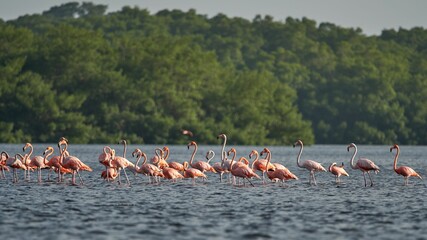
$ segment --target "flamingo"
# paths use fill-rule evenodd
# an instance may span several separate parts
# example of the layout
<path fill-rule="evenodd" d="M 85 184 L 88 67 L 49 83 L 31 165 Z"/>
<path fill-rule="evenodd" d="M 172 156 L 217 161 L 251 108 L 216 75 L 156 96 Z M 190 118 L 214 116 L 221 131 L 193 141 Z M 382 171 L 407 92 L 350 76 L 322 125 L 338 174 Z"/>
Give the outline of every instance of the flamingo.
<path fill-rule="evenodd" d="M 168 179 L 172 179 L 172 181 L 176 182 L 176 179 L 184 178 L 184 176 L 180 174 L 177 170 L 169 167 L 166 167 L 162 169 L 164 176 L 164 178 Z"/>
<path fill-rule="evenodd" d="M 337 164 L 338 163 L 334 162 L 329 166 L 328 171 L 335 175 L 335 180 L 338 185 L 340 182 L 340 177 L 341 175 L 348 176 L 350 175 L 345 171 L 344 167 L 344 163 L 343 162 L 341 166 L 337 166 Z"/>
<path fill-rule="evenodd" d="M 75 181 L 76 172 L 80 180 L 81 184 L 83 184 L 83 180 L 81 177 L 79 172 L 80 170 L 92 172 L 92 169 L 81 161 L 81 160 L 74 156 L 69 156 L 65 157 L 65 153 L 68 147 L 68 142 L 64 140 L 64 148 L 61 153 L 60 163 L 64 168 L 72 170 L 72 185 L 77 185 Z"/>
<path fill-rule="evenodd" d="M 158 148 L 156 148 L 155 151 L 155 155 L 151 160 L 150 159 L 151 163 L 158 165 L 157 166 L 162 169 L 166 167 L 169 167 L 168 163 L 165 161 L 164 156 L 164 151 L 162 149 Z"/>
<path fill-rule="evenodd" d="M 286 167 L 281 164 L 275 163 L 277 164 L 272 164 L 276 167 L 274 168 L 276 169 L 267 171 L 267 175 L 270 180 L 275 180 L 273 179 L 281 180 L 283 185 L 285 180 L 289 180 L 291 179 L 298 180 L 298 177 L 287 169 Z M 264 148 L 260 155 L 266 154 L 267 164 L 263 167 L 267 168 L 266 167 L 271 161 L 271 152 L 268 148 Z M 258 153 L 254 150 L 256 154 Z M 248 156 L 251 157 L 251 156 L 252 155 Z"/>
<path fill-rule="evenodd" d="M 315 186 L 317 186 L 317 184 L 315 178 L 315 172 L 318 171 L 322 171 L 326 172 L 326 169 L 319 163 L 315 161 L 311 160 L 306 160 L 301 163 L 303 164 L 300 163 L 300 159 L 303 149 L 303 143 L 301 140 L 297 140 L 294 144 L 293 147 L 295 147 L 298 145 L 300 146 L 300 150 L 299 153 L 297 157 L 297 166 L 301 168 L 306 168 L 309 172 L 310 170 L 310 177 L 309 181 L 310 185 L 313 179 L 313 181 Z"/>
<path fill-rule="evenodd" d="M 239 159 L 240 165 L 239 163 L 235 163 L 234 165 L 234 161 L 235 155 L 234 155 L 231 161 L 231 164 L 229 170 L 233 176 L 245 179 L 253 186 L 255 186 L 253 184 L 249 179 L 253 177 L 257 177 L 255 178 L 261 179 L 249 166 L 245 164 L 240 161 L 242 158 L 245 159 L 244 157 L 242 157 Z M 236 153 L 235 152 L 235 150 L 236 149 L 232 148 L 228 153 L 229 154 L 232 152 Z M 233 149 L 234 149 L 234 151 L 232 151 Z"/>
<path fill-rule="evenodd" d="M 147 158 L 146 154 L 139 149 L 137 148 L 132 152 L 132 156 L 137 158 L 137 160 L 135 164 L 135 169 L 137 173 L 139 173 L 150 176 L 149 177 L 149 181 L 151 184 L 151 177 L 154 177 L 156 182 L 157 182 L 156 176 L 157 177 L 164 177 L 162 170 L 158 167 L 152 164 L 148 163 L 145 162 L 147 162 Z M 144 156 L 144 160 L 141 166 L 142 167 L 138 167 L 138 164 L 142 156 L 143 158 Z"/>
<path fill-rule="evenodd" d="M 222 167 L 222 160 L 221 162 L 217 162 L 212 165 L 212 166 L 215 170 L 220 176 L 220 182 L 222 182 L 222 177 L 224 173 L 227 170 Z M 210 164 L 210 162 L 215 156 L 215 154 L 213 150 L 209 150 L 205 156 L 207 160 L 206 162 Z"/>
<path fill-rule="evenodd" d="M 221 134 L 217 136 L 217 140 L 218 139 L 220 138 L 224 140 L 223 143 L 221 153 L 221 165 L 224 170 L 225 168 L 224 172 L 229 172 L 228 169 L 230 168 L 231 164 L 231 160 L 228 160 L 227 157 L 227 151 L 226 153 L 225 148 L 227 140 L 227 136 L 225 134 Z"/>
<path fill-rule="evenodd" d="M 125 169 L 129 167 L 135 168 L 135 165 L 131 162 L 125 158 L 121 157 L 115 155 L 115 151 L 113 148 L 111 151 L 111 154 L 109 162 L 109 166 L 117 169 L 118 171 L 119 184 L 121 184 L 120 173 L 121 169 L 124 172 L 128 185 L 130 185 L 130 182 L 126 172 Z"/>
<path fill-rule="evenodd" d="M 101 173 L 101 177 L 107 180 L 108 181 L 116 179 L 118 175 L 117 169 L 108 167 L 108 168 Z"/>
<path fill-rule="evenodd" d="M 27 159 L 30 159 L 30 161 L 28 165 L 29 168 L 37 168 L 38 174 L 38 182 L 40 183 L 42 182 L 41 175 L 41 169 L 48 168 L 50 167 L 48 166 L 47 165 L 47 158 L 46 154 L 45 157 L 40 156 L 36 156 L 32 157 L 31 156 L 33 152 L 33 147 L 31 143 L 26 143 L 26 144 L 23 149 L 25 152 L 26 148 L 30 148 L 30 152 L 26 155 Z M 28 173 L 28 180 L 30 180 L 30 176 Z"/>
<path fill-rule="evenodd" d="M 111 147 L 107 146 L 104 146 L 103 149 L 103 153 L 100 154 L 98 158 L 99 163 L 105 166 L 105 172 L 104 170 L 101 174 L 101 178 L 102 177 L 108 181 L 110 180 L 114 180 L 117 176 L 118 174 L 116 169 L 116 171 L 110 170 L 108 169 L 111 169 L 109 164 L 109 160 L 111 157 Z M 115 173 L 116 176 L 115 177 L 111 176 L 110 178 L 109 173 Z M 102 175 L 105 174 L 105 177 Z"/>
<path fill-rule="evenodd" d="M 0 178 L 5 178 L 6 180 L 5 171 L 9 171 L 8 172 L 10 171 L 8 166 L 6 166 L 6 159 L 8 158 L 4 157 L 2 156 L 4 155 L 1 155 L 0 162 L 1 175 Z"/>
<path fill-rule="evenodd" d="M 262 177 L 264 185 L 265 183 L 265 173 L 268 171 L 273 170 L 273 171 L 275 170 L 275 166 L 266 159 L 259 159 L 259 155 L 257 151 L 253 149 L 249 155 L 249 158 L 251 158 L 251 156 L 256 155 L 256 157 L 255 159 L 252 163 L 252 168 L 255 172 L 257 170 L 262 172 Z"/>
<path fill-rule="evenodd" d="M 197 142 L 191 141 L 187 146 L 188 149 L 190 149 L 190 146 L 194 146 L 194 150 L 191 156 L 189 163 L 192 168 L 195 168 L 199 170 L 204 173 L 207 172 L 211 172 L 216 173 L 215 169 L 208 163 L 203 161 L 199 161 L 193 164 L 194 157 L 197 151 L 198 147 L 196 143 Z"/>
<path fill-rule="evenodd" d="M 195 184 L 195 179 L 199 177 L 202 177 L 205 181 L 207 178 L 207 177 L 203 172 L 198 169 L 194 168 L 188 168 L 189 165 L 187 161 L 186 160 L 183 164 L 184 168 L 184 178 L 192 178 L 193 180 L 193 184 Z"/>
<path fill-rule="evenodd" d="M 184 172 L 184 168 L 183 164 L 173 161 L 171 162 L 167 162 L 168 156 L 169 158 L 170 151 L 168 147 L 166 146 L 162 148 L 164 149 L 163 150 L 165 154 L 164 159 L 164 160 L 167 164 L 168 166 L 177 170 L 178 171 Z"/>
<path fill-rule="evenodd" d="M 18 182 L 18 176 L 16 170 L 19 169 L 26 170 L 28 169 L 26 165 L 23 163 L 24 157 L 20 154 L 16 154 L 14 158 L 13 157 L 9 157 L 9 154 L 6 152 L 4 150 L 1 154 L 1 159 L 5 158 L 5 165 L 12 168 L 13 170 L 13 180 L 11 180 L 15 183 Z M 17 158 L 19 157 L 20 159 Z"/>
<path fill-rule="evenodd" d="M 193 133 L 191 131 L 183 129 L 182 131 L 181 129 L 181 133 L 184 135 L 186 135 L 190 137 L 193 137 Z"/>
<path fill-rule="evenodd" d="M 62 137 L 59 141 L 58 144 L 59 151 L 60 155 L 51 157 L 47 163 L 45 164 L 48 166 L 52 169 L 56 169 L 54 170 L 57 171 L 58 175 L 58 180 L 56 181 L 61 182 L 62 180 L 62 174 L 68 173 L 72 173 L 72 170 L 64 168 L 61 164 L 60 161 L 62 149 L 61 148 L 62 145 L 65 145 L 68 140 Z M 65 157 L 69 156 L 69 152 L 65 150 L 64 155 Z M 49 180 L 50 178 L 50 173 L 49 171 L 48 178 Z M 52 149 L 52 154 L 53 152 L 53 147 Z"/>
<path fill-rule="evenodd" d="M 404 178 L 404 184 L 407 185 L 408 185 L 408 181 L 411 176 L 420 178 L 421 179 L 423 178 L 416 172 L 411 168 L 407 166 L 401 166 L 397 168 L 397 163 L 400 152 L 400 149 L 398 145 L 396 144 L 395 144 L 390 148 L 390 152 L 392 152 L 393 149 L 396 149 L 396 155 L 395 155 L 393 168 L 396 173 L 403 176 Z"/>
<path fill-rule="evenodd" d="M 379 168 L 374 162 L 366 158 L 359 158 L 354 166 L 353 162 L 354 164 L 354 159 L 357 153 L 357 148 L 356 144 L 352 143 L 347 147 L 347 151 L 351 150 L 350 149 L 350 148 L 354 148 L 355 150 L 353 155 L 350 161 L 350 164 L 353 169 L 360 169 L 362 172 L 364 177 L 365 187 L 367 186 L 366 177 L 365 178 L 365 173 L 368 173 L 369 178 L 371 182 L 371 185 L 369 186 L 373 186 L 373 182 L 371 177 L 370 175 L 370 171 L 375 171 L 373 172 L 378 173 L 380 169 Z"/>

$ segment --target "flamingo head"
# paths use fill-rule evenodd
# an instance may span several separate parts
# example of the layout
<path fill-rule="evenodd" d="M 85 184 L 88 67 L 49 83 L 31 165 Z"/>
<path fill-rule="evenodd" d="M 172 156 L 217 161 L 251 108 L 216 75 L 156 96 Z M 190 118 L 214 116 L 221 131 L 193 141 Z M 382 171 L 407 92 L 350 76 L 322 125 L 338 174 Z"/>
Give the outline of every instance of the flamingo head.
<path fill-rule="evenodd" d="M 127 142 L 125 139 L 123 139 L 119 141 L 118 144 L 125 144 L 126 146 Z"/>
<path fill-rule="evenodd" d="M 183 164 L 184 171 L 188 169 L 188 162 L 186 161 L 184 161 Z"/>
<path fill-rule="evenodd" d="M 52 152 L 55 150 L 53 148 L 49 146 L 50 147 L 47 147 L 45 151 L 44 150 L 43 155 L 45 155 L 49 152 L 51 151 Z"/>
<path fill-rule="evenodd" d="M 221 134 L 217 136 L 217 139 L 222 138 L 222 139 L 226 139 L 226 135 L 225 134 Z"/>
<path fill-rule="evenodd" d="M 332 172 L 332 167 L 336 165 L 338 163 L 334 162 L 328 167 L 328 171 L 331 172 Z"/>
<path fill-rule="evenodd" d="M 303 144 L 303 142 L 302 141 L 298 139 L 293 145 L 293 147 L 295 147 L 299 145 L 302 146 Z"/>
<path fill-rule="evenodd" d="M 232 153 L 236 154 L 236 149 L 235 148 L 231 148 L 227 153 L 228 156 Z"/>
<path fill-rule="evenodd" d="M 354 148 L 356 145 L 353 143 L 352 143 L 347 147 L 347 151 L 351 150 L 350 149 L 350 148 Z"/>
<path fill-rule="evenodd" d="M 252 150 L 250 154 L 249 155 L 250 160 L 251 159 L 253 155 L 258 155 L 258 152 L 256 150 Z"/>
<path fill-rule="evenodd" d="M 134 156 L 139 157 L 140 156 L 142 151 L 141 150 L 137 148 L 138 149 L 135 149 L 132 153 L 132 157 L 136 157 Z"/>
<path fill-rule="evenodd" d="M 393 149 L 399 149 L 399 146 L 396 144 L 395 144 L 390 148 L 390 152 L 392 152 Z"/>
<path fill-rule="evenodd" d="M 187 145 L 188 150 L 190 147 L 191 146 L 197 146 L 196 142 L 192 141 Z"/>
<path fill-rule="evenodd" d="M 26 149 L 27 148 L 32 145 L 30 144 L 32 143 L 26 143 L 24 147 L 23 148 L 24 153 Z"/>
<path fill-rule="evenodd" d="M 261 157 L 265 152 L 266 154 L 271 152 L 270 151 L 268 148 L 264 148 L 262 152 L 260 154 Z"/>

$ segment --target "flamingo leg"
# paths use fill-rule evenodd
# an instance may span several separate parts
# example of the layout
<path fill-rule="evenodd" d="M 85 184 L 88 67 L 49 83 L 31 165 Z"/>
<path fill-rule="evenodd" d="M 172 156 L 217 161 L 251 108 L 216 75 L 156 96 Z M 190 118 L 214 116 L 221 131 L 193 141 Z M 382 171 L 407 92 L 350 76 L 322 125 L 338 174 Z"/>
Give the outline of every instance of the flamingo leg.
<path fill-rule="evenodd" d="M 262 176 L 263 184 L 266 184 L 265 179 L 265 171 L 262 171 Z"/>
<path fill-rule="evenodd" d="M 365 176 L 365 172 L 363 172 L 364 181 L 365 183 L 365 188 L 367 186 L 366 177 Z"/>
<path fill-rule="evenodd" d="M 125 175 L 128 185 L 130 185 L 130 182 L 126 172 L 125 168 L 123 168 L 123 171 Z"/>
<path fill-rule="evenodd" d="M 79 175 L 79 171 L 76 171 L 78 176 L 80 180 L 81 185 L 85 184 L 83 182 L 83 180 L 80 174 Z"/>
<path fill-rule="evenodd" d="M 254 184 L 248 179 L 250 178 L 244 178 L 252 185 L 250 186 L 254 187 Z"/>
<path fill-rule="evenodd" d="M 314 185 L 317 186 L 317 181 L 316 183 L 315 174 L 313 170 L 312 174 Z"/>
<path fill-rule="evenodd" d="M 41 168 L 38 168 L 38 182 L 41 183 Z"/>
<path fill-rule="evenodd" d="M 371 188 L 373 186 L 373 182 L 371 177 L 369 171 L 367 172 L 369 177 L 369 178 L 371 182 L 371 186 L 370 184 Z"/>
<path fill-rule="evenodd" d="M 220 182 L 222 182 L 223 174 L 223 172 L 221 172 L 219 173 L 220 177 Z"/>
<path fill-rule="evenodd" d="M 76 185 L 75 180 L 75 170 L 73 170 L 72 177 L 72 185 Z"/>

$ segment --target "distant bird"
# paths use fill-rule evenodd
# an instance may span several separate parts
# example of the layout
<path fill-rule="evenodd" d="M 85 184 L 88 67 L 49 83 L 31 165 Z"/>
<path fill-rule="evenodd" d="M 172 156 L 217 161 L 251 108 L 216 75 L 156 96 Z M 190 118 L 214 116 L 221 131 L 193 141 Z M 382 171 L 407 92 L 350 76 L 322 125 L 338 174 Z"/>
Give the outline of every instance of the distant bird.
<path fill-rule="evenodd" d="M 393 149 L 396 149 L 396 155 L 395 155 L 393 168 L 396 173 L 403 176 L 404 178 L 404 184 L 407 185 L 408 185 L 409 176 L 410 177 L 417 177 L 421 179 L 423 178 L 416 172 L 411 168 L 407 166 L 401 166 L 397 168 L 397 163 L 400 152 L 400 149 L 398 145 L 396 144 L 395 144 L 390 148 L 390 152 L 392 152 Z"/>
<path fill-rule="evenodd" d="M 350 164 L 353 169 L 359 169 L 362 171 L 364 179 L 365 184 L 365 188 L 367 186 L 366 177 L 365 178 L 365 173 L 368 173 L 369 178 L 371 182 L 371 185 L 369 186 L 373 186 L 373 182 L 371 177 L 370 175 L 370 171 L 374 171 L 375 173 L 379 172 L 380 169 L 379 168 L 374 162 L 366 158 L 359 158 L 354 166 L 353 162 L 355 157 L 357 153 L 357 148 L 356 144 L 352 143 L 347 147 L 347 151 L 350 151 L 350 148 L 354 148 L 355 150 L 353 155 L 350 161 Z"/>
<path fill-rule="evenodd" d="M 294 144 L 293 147 L 300 146 L 300 150 L 298 155 L 297 158 L 297 166 L 301 168 L 306 168 L 309 172 L 310 170 L 310 177 L 309 181 L 310 185 L 313 181 L 314 185 L 317 185 L 315 178 L 315 172 L 318 171 L 322 171 L 326 172 L 326 169 L 319 163 L 315 161 L 311 160 L 306 160 L 301 163 L 300 164 L 300 159 L 303 149 L 303 143 L 301 140 L 297 140 Z"/>
<path fill-rule="evenodd" d="M 169 167 L 169 165 L 164 158 L 165 154 L 164 155 L 164 150 L 159 148 L 156 148 L 155 151 L 155 156 L 151 158 L 150 162 L 156 165 L 161 169 L 166 168 L 164 167 Z"/>
<path fill-rule="evenodd" d="M 236 163 L 234 161 L 234 156 L 231 161 L 232 161 L 230 166 L 229 170 L 233 176 L 240 178 L 244 179 L 242 180 L 246 180 L 253 186 L 254 186 L 252 182 L 251 183 L 250 178 L 254 177 L 260 179 L 261 179 L 253 170 L 252 168 L 251 168 L 247 165 L 243 163 L 238 164 L 240 163 Z M 239 161 L 240 162 L 240 159 L 245 158 L 243 157 L 242 156 L 239 160 Z M 231 149 L 228 153 L 229 154 L 231 153 Z"/>
<path fill-rule="evenodd" d="M 118 175 L 118 173 L 117 169 L 113 168 L 106 168 L 106 170 L 105 170 L 101 173 L 101 177 L 108 181 L 116 179 Z"/>
<path fill-rule="evenodd" d="M 190 137 L 193 137 L 193 133 L 191 131 L 183 129 L 182 131 L 181 129 L 181 133 L 184 135 L 186 135 Z"/>
<path fill-rule="evenodd" d="M 341 175 L 348 176 L 350 175 L 345 171 L 344 167 L 344 163 L 343 162 L 341 166 L 337 166 L 337 165 L 336 161 L 329 166 L 328 171 L 335 175 L 335 180 L 338 185 L 340 182 L 340 177 Z"/>

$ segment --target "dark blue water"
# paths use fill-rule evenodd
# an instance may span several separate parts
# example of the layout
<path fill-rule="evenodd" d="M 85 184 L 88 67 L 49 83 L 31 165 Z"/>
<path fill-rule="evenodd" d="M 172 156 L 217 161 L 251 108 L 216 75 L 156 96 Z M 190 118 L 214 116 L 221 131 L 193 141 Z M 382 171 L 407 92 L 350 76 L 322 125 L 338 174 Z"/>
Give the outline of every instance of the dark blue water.
<path fill-rule="evenodd" d="M 426 184 L 424 180 L 411 178 L 409 186 L 404 186 L 402 177 L 393 172 L 392 167 L 394 154 L 389 152 L 390 146 L 359 146 L 359 156 L 368 157 L 382 169 L 378 175 L 373 174 L 374 187 L 364 187 L 363 177 L 360 171 L 351 169 L 349 163 L 352 152 L 347 152 L 345 145 L 318 145 L 304 148 L 301 160 L 314 159 L 326 167 L 333 162 L 344 163 L 350 177 L 342 177 L 343 184 L 336 186 L 332 173 L 324 172 L 316 174 L 318 186 L 308 186 L 308 171 L 296 167 L 297 149 L 290 147 L 270 147 L 273 162 L 281 162 L 301 179 L 283 185 L 270 183 L 264 186 L 259 180 L 254 180 L 255 187 L 241 187 L 219 182 L 218 175 L 210 174 L 207 182 L 197 182 L 195 186 L 190 179 L 173 183 L 164 180 L 159 184 L 148 184 L 148 179 L 140 176 L 136 178 L 130 173 L 131 186 L 105 182 L 99 177 L 103 167 L 96 161 L 104 145 L 69 145 L 70 152 L 92 167 L 95 172 L 83 172 L 82 176 L 85 182 L 84 186 L 69 186 L 70 176 L 65 183 L 45 182 L 41 184 L 36 182 L 36 174 L 32 174 L 31 182 L 22 181 L 23 173 L 19 172 L 20 182 L 11 183 L 11 175 L 7 173 L 8 181 L 0 179 L 0 239 L 126 239 L 130 238 L 147 239 L 225 239 L 283 239 L 287 238 L 300 239 L 424 239 L 427 234 Z M 426 147 L 402 146 L 399 164 L 409 165 L 423 176 L 427 176 Z M 170 160 L 182 162 L 189 159 L 192 151 L 185 146 L 169 146 L 171 150 Z M 212 162 L 219 161 L 221 146 L 200 146 L 195 159 L 203 159 L 207 150 L 212 149 L 218 154 Z M 259 151 L 264 147 L 235 146 L 238 156 L 247 156 L 253 148 Z M 131 145 L 128 149 L 128 158 L 135 147 L 139 147 L 151 157 L 156 146 L 141 146 Z M 13 153 L 21 152 L 23 145 L 3 145 L 0 149 Z M 35 153 L 41 155 L 48 144 L 35 144 Z M 121 155 L 122 147 L 118 145 L 111 145 Z M 46 180 L 46 170 L 42 176 Z"/>

